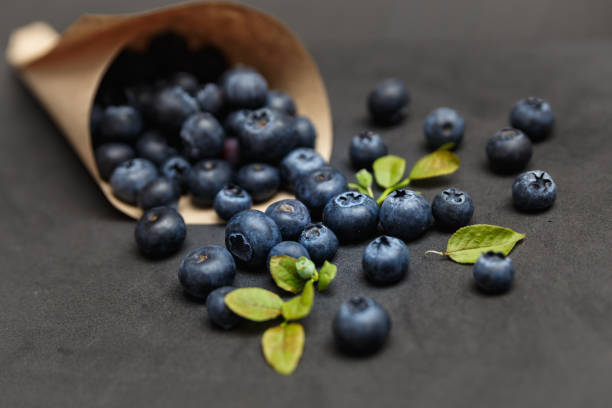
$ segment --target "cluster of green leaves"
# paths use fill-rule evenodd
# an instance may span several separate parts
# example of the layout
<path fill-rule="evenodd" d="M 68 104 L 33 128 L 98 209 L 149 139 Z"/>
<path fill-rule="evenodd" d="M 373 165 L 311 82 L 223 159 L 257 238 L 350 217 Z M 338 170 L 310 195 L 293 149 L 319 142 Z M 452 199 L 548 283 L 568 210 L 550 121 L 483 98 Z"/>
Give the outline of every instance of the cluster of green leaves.
<path fill-rule="evenodd" d="M 410 172 L 408 177 L 404 178 L 406 163 L 405 159 L 392 155 L 388 155 L 377 159 L 373 164 L 374 177 L 367 169 L 362 169 L 356 173 L 357 184 L 350 183 L 349 187 L 359 191 L 373 198 L 374 196 L 372 189 L 373 179 L 384 190 L 381 195 L 376 199 L 379 206 L 391 192 L 409 185 L 414 180 L 418 180 L 432 178 L 453 173 L 460 168 L 460 161 L 457 155 L 449 150 L 453 148 L 454 144 L 450 143 L 440 147 L 435 151 L 423 157 L 417 161 Z"/>
<path fill-rule="evenodd" d="M 337 266 L 326 261 L 318 272 L 313 262 L 304 257 L 297 259 L 287 256 L 275 256 L 270 259 L 270 271 L 275 282 L 281 289 L 298 295 L 286 301 L 275 293 L 261 288 L 240 288 L 229 293 L 225 298 L 226 305 L 236 314 L 252 321 L 261 322 L 283 317 L 284 321 L 280 325 L 267 329 L 264 333 L 262 339 L 262 347 L 265 360 L 280 374 L 289 375 L 296 369 L 302 355 L 305 341 L 305 335 L 303 326 L 295 321 L 305 318 L 310 312 L 314 304 L 315 282 L 319 291 L 326 290 L 337 274 Z"/>

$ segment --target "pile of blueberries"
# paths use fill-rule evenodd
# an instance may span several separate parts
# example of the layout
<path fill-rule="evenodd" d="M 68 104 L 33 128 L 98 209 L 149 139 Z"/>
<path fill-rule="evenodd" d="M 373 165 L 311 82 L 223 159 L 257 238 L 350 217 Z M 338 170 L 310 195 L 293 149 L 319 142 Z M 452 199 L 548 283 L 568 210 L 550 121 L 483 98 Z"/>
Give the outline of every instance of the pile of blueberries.
<path fill-rule="evenodd" d="M 207 245 L 190 252 L 180 263 L 178 277 L 187 294 L 206 300 L 209 318 L 221 328 L 231 329 L 243 320 L 228 309 L 223 299 L 231 290 L 237 267 L 264 270 L 273 256 L 307 257 L 317 264 L 333 259 L 340 243 L 361 242 L 383 232 L 366 246 L 361 265 L 368 280 L 377 286 L 397 283 L 407 274 L 411 255 L 404 241 L 411 241 L 423 234 L 435 222 L 440 228 L 453 231 L 469 223 L 475 210 L 471 195 L 454 187 L 441 191 L 430 204 L 420 193 L 404 188 L 392 192 L 379 207 L 372 197 L 349 189 L 346 178 L 314 150 L 316 131 L 309 119 L 297 115 L 293 98 L 281 91 L 269 90 L 265 78 L 253 69 L 241 66 L 230 68 L 223 54 L 210 46 L 191 51 L 182 37 L 168 32 L 153 39 L 147 52 L 123 51 L 110 68 L 100 88 L 90 121 L 99 172 L 103 179 L 109 180 L 114 194 L 125 203 L 141 205 L 144 212 L 136 227 L 135 238 L 142 253 L 149 257 L 165 257 L 181 248 L 187 234 L 184 222 L 176 207 L 181 194 L 190 194 L 194 205 L 213 208 L 226 221 L 225 246 Z M 551 131 L 554 119 L 549 105 L 541 99 L 529 98 L 518 102 L 510 115 L 512 128 L 501 129 L 488 141 L 486 152 L 494 172 L 519 172 L 526 166 L 532 154 L 532 141 L 543 140 Z M 333 333 L 341 350 L 354 354 L 369 354 L 382 347 L 392 325 L 387 311 L 371 298 L 355 297 L 342 304 L 333 321 Z M 369 95 L 367 105 L 373 122 L 386 125 L 396 124 L 406 116 L 410 102 L 409 90 L 401 80 L 389 79 L 380 83 Z M 553 205 L 557 190 L 549 173 L 537 170 L 518 175 L 512 189 L 515 205 L 521 211 L 542 211 Z M 473 268 L 476 285 L 489 293 L 509 290 L 514 276 L 512 261 L 501 253 L 484 253 Z M 424 132 L 428 146 L 434 149 L 451 142 L 459 146 L 466 126 L 462 117 L 450 108 L 438 108 L 426 118 Z M 355 169 L 371 169 L 372 163 L 389 152 L 380 134 L 366 130 L 353 137 L 349 156 Z M 274 202 L 263 212 L 251 209 L 252 204 L 269 200 L 281 188 L 295 194 L 296 198 Z"/>

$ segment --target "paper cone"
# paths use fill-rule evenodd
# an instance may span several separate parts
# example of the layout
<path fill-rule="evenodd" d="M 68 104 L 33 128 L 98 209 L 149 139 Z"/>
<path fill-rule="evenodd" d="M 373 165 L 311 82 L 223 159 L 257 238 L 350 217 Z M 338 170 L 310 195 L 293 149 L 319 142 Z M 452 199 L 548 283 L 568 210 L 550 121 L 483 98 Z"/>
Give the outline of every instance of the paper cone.
<path fill-rule="evenodd" d="M 109 185 L 100 178 L 95 161 L 89 125 L 90 113 L 99 84 L 108 67 L 120 51 L 127 46 L 139 47 L 156 34 L 166 31 L 181 33 L 191 45 L 212 45 L 222 50 L 232 64 L 239 63 L 254 67 L 265 76 L 271 88 L 284 90 L 294 97 L 299 113 L 310 118 L 318 131 L 316 150 L 329 160 L 332 147 L 332 129 L 331 114 L 324 84 L 315 62 L 298 39 L 282 23 L 268 15 L 248 7 L 229 3 L 191 3 L 130 15 L 84 15 L 61 35 L 45 23 L 37 22 L 16 30 L 11 36 L 6 54 L 9 62 L 19 73 L 26 84 L 45 107 L 64 134 L 109 201 L 119 210 L 136 219 L 142 214 L 140 209 L 122 202 L 113 195 Z M 189 196 L 183 196 L 179 204 L 179 210 L 188 224 L 210 224 L 222 222 L 211 209 L 203 209 L 192 206 Z M 279 193 L 272 201 L 290 197 L 286 194 Z M 264 209 L 269 202 L 254 208 Z"/>

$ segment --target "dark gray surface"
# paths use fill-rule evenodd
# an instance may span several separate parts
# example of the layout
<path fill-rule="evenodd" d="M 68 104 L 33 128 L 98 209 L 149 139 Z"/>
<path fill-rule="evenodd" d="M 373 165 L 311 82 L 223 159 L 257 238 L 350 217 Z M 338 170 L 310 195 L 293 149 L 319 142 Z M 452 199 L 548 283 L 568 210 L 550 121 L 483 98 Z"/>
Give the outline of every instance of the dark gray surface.
<path fill-rule="evenodd" d="M 423 254 L 426 249 L 443 249 L 448 235 L 433 231 L 410 245 L 413 260 L 409 277 L 397 286 L 381 290 L 365 284 L 359 267 L 363 245 L 341 248 L 338 254 L 339 275 L 329 294 L 317 296 L 315 308 L 305 323 L 307 340 L 302 364 L 291 378 L 278 377 L 264 362 L 260 350 L 261 324 L 225 334 L 208 326 L 204 305 L 186 300 L 177 285 L 176 270 L 182 254 L 199 245 L 222 242 L 223 227 L 190 227 L 186 247 L 177 257 L 154 263 L 143 260 L 134 249 L 133 223 L 110 206 L 53 124 L 5 65 L 0 68 L 0 228 L 0 406 L 111 406 L 226 406 L 439 406 L 472 407 L 610 406 L 612 362 L 611 195 L 612 29 L 609 24 L 612 2 L 484 1 L 352 2 L 285 2 L 270 0 L 255 3 L 286 21 L 305 41 L 319 63 L 329 91 L 335 122 L 334 164 L 348 173 L 347 152 L 350 135 L 369 126 L 364 118 L 364 95 L 380 79 L 391 74 L 405 79 L 414 93 L 410 119 L 400 126 L 382 131 L 393 153 L 405 156 L 410 164 L 424 153 L 421 126 L 427 112 L 443 104 L 456 108 L 466 117 L 467 131 L 458 174 L 415 186 L 430 199 L 444 186 L 455 185 L 472 193 L 476 206 L 474 222 L 500 224 L 527 234 L 527 239 L 512 252 L 518 274 L 514 291 L 499 297 L 482 296 L 472 287 L 471 268 Z M 490 134 L 507 123 L 508 111 L 516 99 L 533 94 L 549 99 L 558 117 L 554 138 L 537 145 L 530 167 L 548 170 L 558 184 L 559 198 L 552 211 L 529 217 L 513 211 L 510 201 L 511 177 L 496 177 L 485 168 L 484 145 Z M 332 348 L 330 320 L 341 301 L 358 294 L 373 296 L 389 309 L 394 324 L 390 341 L 382 353 L 364 360 L 344 358 Z M 0 15 L 2 39 L 15 27 L 33 20 L 48 20 L 61 29 L 85 11 L 106 12 L 135 11 L 164 3 L 160 1 L 52 1 L 22 0 L 7 6 Z M 266 274 L 240 273 L 236 284 L 272 286 Z"/>

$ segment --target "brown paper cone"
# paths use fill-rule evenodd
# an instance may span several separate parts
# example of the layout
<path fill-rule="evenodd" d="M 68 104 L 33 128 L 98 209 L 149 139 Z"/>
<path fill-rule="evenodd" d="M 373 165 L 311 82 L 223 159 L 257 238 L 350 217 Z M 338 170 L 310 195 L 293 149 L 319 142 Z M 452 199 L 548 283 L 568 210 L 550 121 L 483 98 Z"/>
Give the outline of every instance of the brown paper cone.
<path fill-rule="evenodd" d="M 191 3 L 130 15 L 84 15 L 61 35 L 47 24 L 38 22 L 18 29 L 11 36 L 6 54 L 9 62 L 20 74 L 24 81 L 49 112 L 108 199 L 117 209 L 134 218 L 138 218 L 142 210 L 119 201 L 112 193 L 109 184 L 101 180 L 96 167 L 89 127 L 90 111 L 100 82 L 106 70 L 117 54 L 126 46 L 138 47 L 157 33 L 171 30 L 180 33 L 193 45 L 214 45 L 223 51 L 231 63 L 240 63 L 255 67 L 265 76 L 272 88 L 285 90 L 294 98 L 299 112 L 312 120 L 318 132 L 316 150 L 329 160 L 332 147 L 332 125 L 328 99 L 322 78 L 312 58 L 298 39 L 279 21 L 259 11 L 240 5 L 228 3 Z M 178 209 L 188 224 L 210 224 L 222 222 L 212 210 L 194 207 L 188 197 L 182 197 Z M 279 193 L 272 201 L 290 197 L 286 194 Z M 254 208 L 264 209 L 269 202 Z"/>

